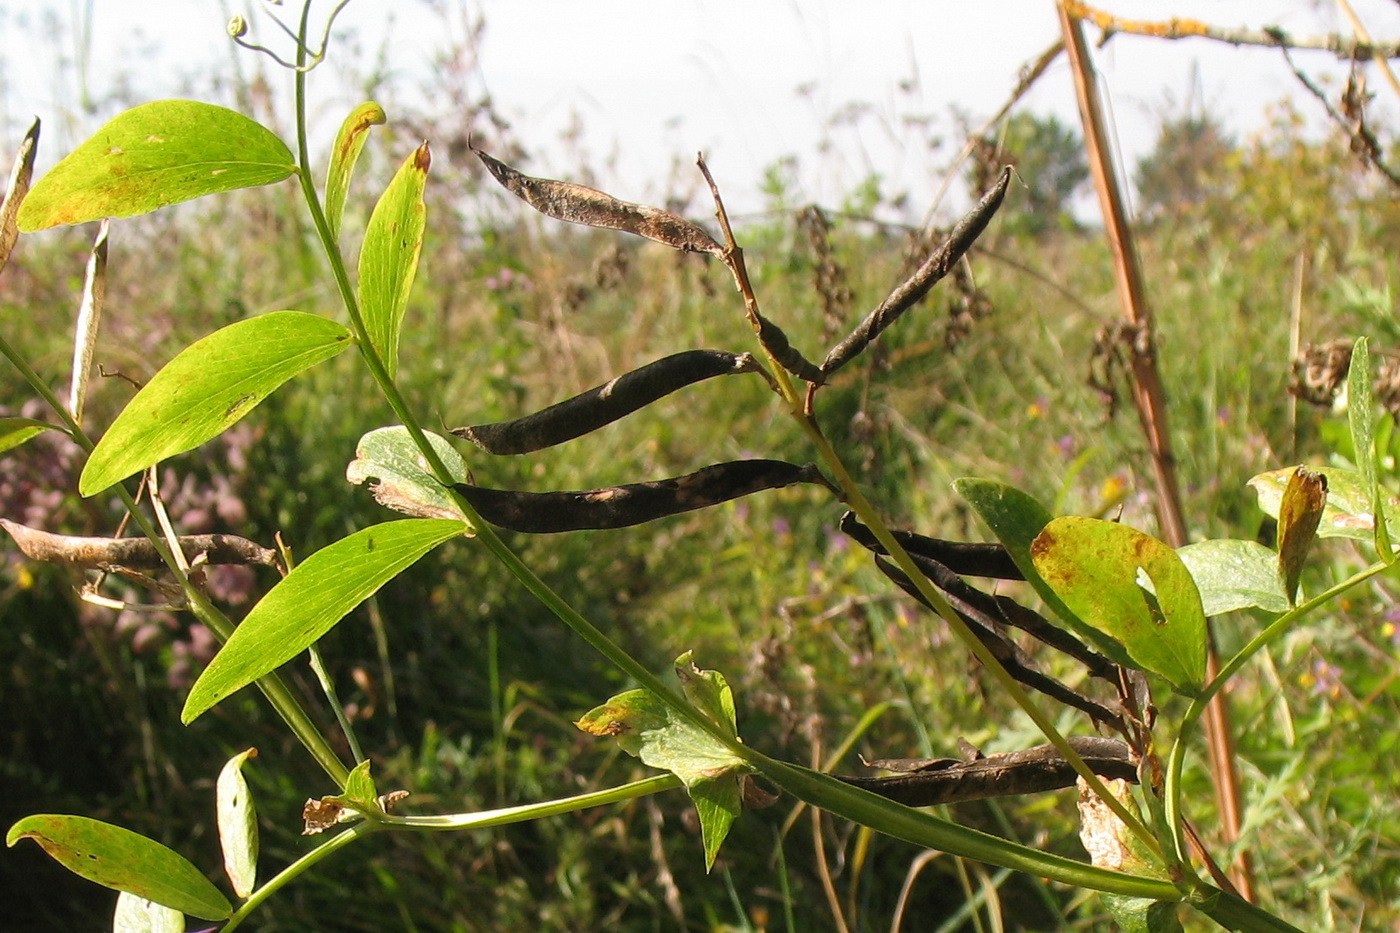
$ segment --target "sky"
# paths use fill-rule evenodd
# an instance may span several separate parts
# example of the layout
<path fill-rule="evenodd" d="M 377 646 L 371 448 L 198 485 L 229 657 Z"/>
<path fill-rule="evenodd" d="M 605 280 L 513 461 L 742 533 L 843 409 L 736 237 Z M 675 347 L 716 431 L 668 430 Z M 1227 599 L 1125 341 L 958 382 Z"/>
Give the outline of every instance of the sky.
<path fill-rule="evenodd" d="M 344 9 L 333 37 L 332 64 L 314 75 L 310 92 L 327 114 L 345 112 L 358 101 L 339 77 L 383 54 L 387 68 L 410 84 L 426 83 L 428 73 L 477 16 L 486 22 L 470 84 L 490 96 L 532 158 L 525 168 L 533 174 L 567 178 L 586 151 L 597 184 L 629 200 L 661 199 L 702 150 L 737 215 L 763 208 L 763 171 L 787 156 L 798 159 L 791 175 L 801 200 L 836 205 L 864 179 L 879 173 L 885 192 L 907 191 L 921 205 L 937 191 L 956 145 L 931 152 L 929 138 L 961 142 L 955 107 L 974 127 L 1002 105 L 1021 69 L 1059 36 L 1052 0 L 666 0 L 355 0 Z M 9 132 L 36 113 L 61 132 L 42 149 L 41 169 L 113 113 L 82 113 L 73 66 L 66 81 L 53 78 L 61 59 L 86 62 L 86 86 L 96 95 L 119 74 L 137 101 L 181 94 L 191 82 L 232 75 L 236 63 L 223 27 L 234 12 L 250 19 L 254 37 L 287 51 L 261 0 L 151 0 L 138 4 L 73 0 L 0 4 L 0 102 Z M 1322 121 L 1278 53 L 1194 39 L 1172 42 L 1120 34 L 1095 54 L 1124 160 L 1130 166 L 1151 148 L 1161 116 L 1202 105 L 1241 135 L 1260 129 L 1272 104 L 1288 97 Z M 1347 29 L 1331 0 L 1101 0 L 1101 5 L 1124 17 L 1182 16 L 1222 26 L 1277 25 L 1303 35 Z M 1024 100 L 1024 108 L 1077 123 L 1071 79 L 1062 57 Z M 1376 39 L 1400 39 L 1400 6 L 1390 0 L 1351 0 Z M 1320 77 L 1344 74 L 1327 52 L 1300 53 L 1298 60 Z M 1374 73 L 1370 85 L 1387 107 L 1395 98 Z M 316 0 L 322 21 L 334 3 Z M 298 4 L 289 0 L 280 11 L 290 18 Z M 289 94 L 290 80 L 273 91 Z"/>

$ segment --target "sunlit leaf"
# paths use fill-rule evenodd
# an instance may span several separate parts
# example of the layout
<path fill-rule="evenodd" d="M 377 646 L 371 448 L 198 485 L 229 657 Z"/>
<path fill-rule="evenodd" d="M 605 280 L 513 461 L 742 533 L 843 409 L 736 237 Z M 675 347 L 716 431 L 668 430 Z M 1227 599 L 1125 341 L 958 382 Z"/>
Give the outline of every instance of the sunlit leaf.
<path fill-rule="evenodd" d="M 1278 521 L 1278 570 L 1286 596 L 1290 604 L 1295 600 L 1304 563 L 1314 541 L 1322 518 L 1328 493 L 1327 479 L 1321 474 L 1298 467 L 1286 486 L 1280 502 Z"/>
<path fill-rule="evenodd" d="M 378 794 L 375 782 L 371 774 L 371 763 L 368 759 L 358 763 L 351 771 L 347 778 L 341 795 L 348 802 L 363 810 L 373 808 Z"/>
<path fill-rule="evenodd" d="M 179 911 L 123 891 L 118 897 L 113 919 L 113 933 L 185 933 L 185 915 Z"/>
<path fill-rule="evenodd" d="M 359 258 L 359 288 L 361 308 L 370 340 L 391 377 L 397 373 L 400 330 L 407 302 L 415 277 L 423 240 L 426 215 L 424 192 L 430 161 L 429 147 L 426 141 L 404 162 L 377 204 L 368 224 Z"/>
<path fill-rule="evenodd" d="M 20 839 L 33 839 L 52 857 L 71 871 L 103 886 L 131 893 L 178 911 L 211 920 L 220 920 L 229 917 L 233 910 L 226 897 L 188 860 L 162 844 L 121 827 L 82 816 L 50 814 L 28 816 L 14 824 L 7 833 L 7 845 L 13 847 Z"/>
<path fill-rule="evenodd" d="M 1326 502 L 1317 531 L 1319 537 L 1342 537 L 1369 542 L 1375 539 L 1375 518 L 1370 493 L 1358 471 L 1337 467 L 1321 467 L 1314 470 L 1326 478 L 1328 492 Z M 1289 467 L 1253 476 L 1248 483 L 1257 493 L 1261 510 L 1277 519 L 1285 490 L 1297 467 Z M 1388 494 L 1385 499 L 1389 532 L 1392 538 L 1397 534 L 1395 516 L 1400 510 L 1400 498 Z"/>
<path fill-rule="evenodd" d="M 1100 898 L 1115 922 L 1120 933 L 1181 933 L 1183 928 L 1178 915 L 1179 905 L 1173 902 L 1102 893 Z"/>
<path fill-rule="evenodd" d="M 1181 547 L 1177 552 L 1195 581 L 1202 601 L 1204 614 L 1208 617 L 1242 609 L 1257 608 L 1281 614 L 1291 607 L 1283 590 L 1278 572 L 1278 554 L 1255 541 L 1230 539 L 1213 539 Z"/>
<path fill-rule="evenodd" d="M 209 194 L 282 181 L 295 171 L 295 158 L 276 134 L 240 113 L 214 105 L 190 100 L 164 100 L 138 106 L 115 117 L 55 166 L 32 188 L 19 213 L 19 229 L 30 232 L 62 224 L 74 224 L 110 217 L 127 217 Z"/>
<path fill-rule="evenodd" d="M 355 486 L 372 479 L 371 492 L 382 506 L 416 517 L 465 519 L 455 501 L 432 475 L 405 427 L 391 426 L 374 430 L 361 437 L 356 448 L 356 457 L 347 467 L 346 480 Z M 425 432 L 429 442 L 442 460 L 454 480 L 465 483 L 469 474 L 466 462 L 454 447 L 444 438 L 431 432 Z"/>
<path fill-rule="evenodd" d="M 58 430 L 57 428 L 44 422 L 27 418 L 14 417 L 16 418 L 0 418 L 0 454 L 21 445 L 46 430 Z"/>
<path fill-rule="evenodd" d="M 245 899 L 256 887 L 256 869 L 259 847 L 259 836 L 256 810 L 250 789 L 242 773 L 243 764 L 258 753 L 252 747 L 232 757 L 222 768 L 216 783 L 216 816 L 226 873 L 236 894 Z"/>
<path fill-rule="evenodd" d="M 351 344 L 351 333 L 336 321 L 294 310 L 266 314 L 227 326 L 186 348 L 152 378 L 136 395 L 97 444 L 79 479 L 79 493 L 88 497 L 168 457 L 195 448 L 240 420 L 287 380 L 344 349 Z"/>
<path fill-rule="evenodd" d="M 359 105 L 346 117 L 339 130 L 332 148 L 324 195 L 326 219 L 333 239 L 338 238 L 343 211 L 353 170 L 367 139 L 370 127 L 386 123 L 385 112 L 377 103 L 367 102 Z"/>
<path fill-rule="evenodd" d="M 318 551 L 297 566 L 253 608 L 193 685 L 180 718 L 187 724 L 227 696 L 295 657 L 327 632 L 347 614 L 387 582 L 432 549 L 467 529 L 461 520 L 409 519 L 365 528 Z"/>
<path fill-rule="evenodd" d="M 1364 489 L 1369 493 L 1372 514 L 1376 516 L 1374 541 L 1378 552 L 1386 561 L 1394 560 L 1385 515 L 1385 508 L 1377 473 L 1377 464 L 1375 411 L 1369 354 L 1369 339 L 1363 336 L 1356 340 L 1350 359 L 1347 397 L 1349 430 L 1356 462 Z"/>
<path fill-rule="evenodd" d="M 633 690 L 616 696 L 583 716 L 575 725 L 592 735 L 616 737 L 620 747 L 649 765 L 672 772 L 686 785 L 700 819 L 707 869 L 711 868 L 721 845 L 742 806 L 742 780 L 749 766 L 716 738 L 681 718 L 672 708 L 647 690 Z M 694 704 L 728 731 L 733 729 L 733 702 L 725 679 L 716 672 L 697 669 L 688 653 L 677 660 L 677 672 L 684 670 L 683 683 Z"/>
<path fill-rule="evenodd" d="M 954 481 L 954 488 L 986 524 L 1004 547 L 1018 569 L 1044 602 L 1069 629 L 1088 642 L 1100 653 L 1117 663 L 1131 666 L 1123 646 L 1089 625 L 1077 615 L 1042 577 L 1031 554 L 1032 543 L 1053 517 L 1035 498 L 1011 486 L 988 480 L 965 478 Z"/>
<path fill-rule="evenodd" d="M 16 154 L 2 202 L 0 202 L 0 272 L 5 268 L 18 236 L 18 216 L 20 208 L 29 190 L 40 130 L 40 121 L 36 118 L 27 132 Z"/>
<path fill-rule="evenodd" d="M 1181 693 L 1193 696 L 1204 683 L 1206 660 L 1206 622 L 1197 588 L 1181 558 L 1168 545 L 1122 524 L 1074 516 L 1053 519 L 1032 544 L 1032 556 L 1039 573 L 1080 619 L 1122 644 L 1134 666 L 1162 675 Z"/>

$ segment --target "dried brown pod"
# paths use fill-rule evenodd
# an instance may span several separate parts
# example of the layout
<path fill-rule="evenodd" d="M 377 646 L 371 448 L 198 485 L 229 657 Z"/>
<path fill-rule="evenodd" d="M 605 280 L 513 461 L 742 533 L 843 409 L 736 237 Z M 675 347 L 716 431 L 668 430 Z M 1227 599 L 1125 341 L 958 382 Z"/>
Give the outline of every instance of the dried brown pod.
<path fill-rule="evenodd" d="M 1067 760 L 1053 745 L 1045 744 L 1026 750 L 992 755 L 965 762 L 938 758 L 925 767 L 885 777 L 838 776 L 842 781 L 906 805 L 920 807 L 1047 791 L 1073 786 L 1078 776 Z M 1103 777 L 1138 783 L 1137 768 L 1129 745 L 1117 739 L 1081 736 L 1068 738 L 1067 742 L 1093 772 Z"/>
<path fill-rule="evenodd" d="M 559 220 L 589 226 L 617 229 L 650 239 L 682 251 L 701 252 L 722 256 L 724 249 L 699 226 L 676 215 L 657 208 L 621 200 L 595 189 L 571 183 L 527 176 L 472 145 L 469 140 L 470 148 L 502 186 L 541 213 Z"/>
<path fill-rule="evenodd" d="M 829 352 L 821 367 L 823 374 L 830 375 L 856 356 L 889 325 L 926 295 L 929 290 L 951 270 L 956 262 L 965 254 L 985 228 L 1001 204 L 1010 180 L 1010 167 L 1003 169 L 994 186 L 954 228 L 942 245 L 903 283 L 894 290 L 856 329 Z"/>
<path fill-rule="evenodd" d="M 152 542 L 144 537 L 116 538 L 67 536 L 48 533 L 1 518 L 0 526 L 9 533 L 25 556 L 33 560 L 66 564 L 91 569 L 125 568 L 132 570 L 150 570 L 164 567 L 164 563 Z M 206 564 L 260 564 L 278 567 L 277 553 L 245 538 L 223 534 L 180 536 L 179 542 L 187 560 L 192 561 L 202 555 Z"/>
<path fill-rule="evenodd" d="M 619 419 L 681 388 L 717 376 L 756 371 L 757 363 L 751 355 L 712 350 L 689 350 L 669 356 L 617 377 L 604 384 L 530 415 L 505 422 L 454 428 L 451 433 L 464 438 L 493 455 L 519 454 L 547 448 L 581 436 Z"/>
<path fill-rule="evenodd" d="M 487 522 L 509 530 L 526 533 L 556 533 L 579 530 L 620 528 L 706 507 L 761 491 L 801 483 L 829 485 L 814 465 L 798 465 L 782 461 L 756 459 L 715 464 L 692 473 L 667 479 L 584 491 L 564 491 L 540 493 L 493 489 L 466 484 L 453 486 Z"/>

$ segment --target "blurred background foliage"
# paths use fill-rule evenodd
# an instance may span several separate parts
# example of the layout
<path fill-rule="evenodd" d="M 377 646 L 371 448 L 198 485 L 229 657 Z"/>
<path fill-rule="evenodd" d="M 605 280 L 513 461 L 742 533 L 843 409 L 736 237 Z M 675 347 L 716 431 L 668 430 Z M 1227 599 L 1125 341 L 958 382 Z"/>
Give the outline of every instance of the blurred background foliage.
<path fill-rule="evenodd" d="M 1076 129 L 1018 111 L 986 142 L 991 164 L 1013 160 L 1022 179 L 964 267 L 817 397 L 821 422 L 893 524 L 944 538 L 986 540 L 949 481 L 971 474 L 1017 484 L 1059 512 L 1107 516 L 1153 531 L 1150 472 L 1128 394 L 1107 245 L 1069 207 L 1088 175 Z M 1269 538 L 1245 480 L 1264 469 L 1345 458 L 1335 414 L 1289 394 L 1295 359 L 1308 346 L 1370 333 L 1391 381 L 1398 334 L 1392 297 L 1400 224 L 1396 200 L 1339 140 L 1310 137 L 1286 104 L 1264 131 L 1240 139 L 1205 110 L 1164 115 L 1157 146 L 1136 168 L 1143 250 L 1193 536 Z M 939 855 L 779 805 L 744 815 L 708 877 L 686 798 L 680 793 L 489 832 L 373 838 L 273 899 L 259 917 L 260 930 L 791 930 L 846 929 L 1109 930 L 1097 898 Z M 995 752 L 1039 741 L 930 616 L 908 603 L 835 528 L 842 509 L 819 489 L 793 488 L 623 531 L 512 539 L 530 565 L 629 650 L 659 670 L 685 649 L 731 678 L 747 743 L 810 764 L 852 739 L 836 770 L 859 771 L 858 756 L 955 755 L 958 737 Z M 431 114 L 397 98 L 392 82 L 370 63 L 362 83 L 389 106 L 391 124 L 368 148 L 345 221 L 347 252 L 400 155 L 426 136 L 440 153 L 430 180 L 428 240 L 403 342 L 401 380 L 421 416 L 443 427 L 513 418 L 682 348 L 753 349 L 739 299 L 722 267 L 640 241 L 549 223 L 485 185 L 465 153 L 467 131 L 529 171 L 529 143 L 447 71 Z M 0 818 L 73 811 L 131 826 L 214 869 L 213 778 L 228 755 L 257 746 L 248 774 L 262 814 L 265 874 L 307 849 L 298 818 L 304 798 L 334 792 L 253 694 L 241 693 L 186 730 L 177 724 L 184 689 L 213 648 L 207 634 L 178 615 L 114 612 L 79 601 L 73 573 L 25 562 L 7 547 L 0 575 L 0 695 L 10 720 L 0 741 Z M 415 812 L 473 810 L 561 796 L 639 777 L 639 764 L 575 730 L 571 720 L 627 684 L 468 542 L 434 552 L 332 631 L 323 648 L 382 788 L 407 787 Z M 1381 579 L 1301 626 L 1243 674 L 1232 691 L 1249 814 L 1245 833 L 1269 901 L 1309 930 L 1388 929 L 1400 922 L 1399 614 L 1393 581 Z M 179 347 L 227 323 L 280 307 L 335 313 L 335 295 L 287 188 L 243 192 L 124 222 L 113 233 L 107 314 L 97 357 L 108 371 L 88 406 L 100 427 Z M 181 530 L 236 532 L 268 545 L 279 532 L 300 556 L 388 515 L 343 477 L 358 437 L 391 418 L 353 356 L 311 370 L 217 442 L 165 464 L 161 489 Z M 885 295 L 937 239 L 878 219 L 882 183 L 872 177 L 841 205 L 810 206 L 779 163 L 763 179 L 770 210 L 744 220 L 740 235 L 764 307 L 812 357 Z M 810 460 L 804 440 L 755 376 L 701 384 L 562 448 L 512 459 L 466 451 L 479 483 L 536 490 L 585 488 L 669 476 L 742 455 Z M 40 371 L 61 381 L 90 229 L 25 238 L 0 283 L 0 325 Z M 0 514 L 52 532 L 110 534 L 119 512 L 113 502 L 76 498 L 77 451 L 46 436 L 0 459 Z M 105 927 L 113 899 L 24 846 L 0 855 L 9 930 Z M 1079 856 L 1071 794 L 962 805 L 955 816 L 971 825 Z M 219 571 L 210 589 L 236 618 L 275 581 L 261 571 Z M 1361 559 L 1342 542 L 1327 542 L 1313 562 L 1314 584 L 1344 573 Z M 1213 623 L 1227 655 L 1259 628 L 1247 613 Z M 43 416 L 16 378 L 0 382 L 4 413 Z M 687 178 L 668 205 L 706 223 L 710 211 Z M 1211 834 L 1210 778 L 1192 771 L 1193 813 Z M 256 116 L 267 87 L 248 77 L 236 94 Z M 310 698 L 315 682 L 300 661 L 285 673 Z M 595 167 L 582 152 L 570 180 L 591 181 Z M 1083 676 L 1042 653 L 1046 668 L 1074 682 Z"/>

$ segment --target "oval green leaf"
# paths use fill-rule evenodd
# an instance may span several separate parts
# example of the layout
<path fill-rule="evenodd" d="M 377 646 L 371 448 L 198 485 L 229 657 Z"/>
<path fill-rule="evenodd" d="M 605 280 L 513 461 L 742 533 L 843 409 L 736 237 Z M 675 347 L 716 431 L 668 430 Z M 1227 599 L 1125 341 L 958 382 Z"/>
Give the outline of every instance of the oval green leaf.
<path fill-rule="evenodd" d="M 79 479 L 79 492 L 88 497 L 168 457 L 193 449 L 235 424 L 287 380 L 350 346 L 352 335 L 344 326 L 316 315 L 283 310 L 232 324 L 194 343 L 174 358 L 136 395 L 97 444 Z"/>
<path fill-rule="evenodd" d="M 1193 696 L 1204 684 L 1206 664 L 1206 622 L 1196 584 L 1180 557 L 1168 545 L 1136 530 L 1114 522 L 1072 516 L 1053 519 L 1033 542 L 1031 553 L 1038 572 L 1080 619 L 1122 644 L 1135 667 L 1162 675 L 1180 692 Z"/>
<path fill-rule="evenodd" d="M 249 897 L 256 885 L 256 864 L 258 856 L 259 840 L 256 810 L 249 788 L 241 770 L 246 760 L 257 755 L 256 749 L 251 748 L 234 756 L 222 768 L 216 783 L 216 814 L 225 870 L 235 892 L 241 898 Z"/>
<path fill-rule="evenodd" d="M 332 238 L 338 238 L 343 210 L 353 169 L 367 140 L 370 127 L 386 123 L 386 114 L 378 103 L 366 102 L 356 107 L 346 118 L 339 130 L 332 149 L 325 190 L 325 214 Z"/>
<path fill-rule="evenodd" d="M 231 916 L 232 908 L 227 898 L 189 861 L 164 845 L 124 828 L 82 816 L 50 814 L 28 816 L 14 824 L 7 834 L 7 847 L 25 838 L 33 839 L 52 857 L 75 874 L 115 890 L 124 891 L 184 913 L 211 920 L 221 920 Z"/>
<path fill-rule="evenodd" d="M 234 110 L 196 101 L 166 100 L 140 105 L 117 116 L 55 166 L 30 191 L 19 212 L 19 229 L 28 232 L 111 217 L 127 217 L 209 194 L 282 181 L 295 171 L 295 159 L 285 144 L 273 132 Z"/>
<path fill-rule="evenodd" d="M 1278 554 L 1256 541 L 1232 539 L 1213 539 L 1181 547 L 1177 552 L 1195 581 L 1202 601 L 1204 614 L 1209 617 L 1243 609 L 1256 608 L 1275 613 L 1288 612 L 1290 603 L 1282 588 L 1278 572 Z"/>
<path fill-rule="evenodd" d="M 424 195 L 427 174 L 431 159 L 426 141 L 402 165 L 378 202 L 368 224 L 359 259 L 359 288 L 361 308 L 370 340 L 391 378 L 397 373 L 399 332 L 421 252 L 426 218 Z"/>
<path fill-rule="evenodd" d="M 356 447 L 356 458 L 346 467 L 347 482 L 358 485 L 372 479 L 371 491 L 377 502 L 386 507 L 416 517 L 465 519 L 460 507 L 444 486 L 427 470 L 422 456 L 406 428 L 400 425 L 375 429 L 362 436 Z M 444 438 L 432 432 L 423 432 L 455 481 L 465 482 L 469 475 L 467 464 L 455 448 Z"/>
<path fill-rule="evenodd" d="M 318 551 L 294 569 L 253 608 L 193 685 L 180 716 L 186 725 L 227 696 L 258 679 L 305 650 L 381 586 L 439 544 L 468 530 L 463 521 L 435 519 L 411 519 L 381 524 L 361 530 Z"/>
<path fill-rule="evenodd" d="M 1348 374 L 1348 420 L 1354 455 L 1364 489 L 1370 495 L 1371 513 L 1381 519 L 1375 522 L 1375 546 L 1384 560 L 1392 561 L 1396 558 L 1391 546 L 1388 525 L 1384 518 L 1386 509 L 1377 474 L 1376 435 L 1375 409 L 1369 352 L 1369 338 L 1362 336 L 1357 339 L 1352 350 Z"/>
<path fill-rule="evenodd" d="M 113 933 L 185 933 L 185 918 L 183 913 L 124 891 L 119 894 L 113 918 Z"/>
<path fill-rule="evenodd" d="M 1051 514 L 1033 497 L 1011 486 L 990 480 L 965 478 L 954 481 L 954 488 L 977 513 L 1005 548 L 1022 575 L 1047 605 L 1075 634 L 1089 642 L 1097 651 L 1117 663 L 1131 665 L 1122 645 L 1090 626 L 1080 619 L 1041 576 L 1031 555 L 1031 544 L 1052 519 Z"/>

